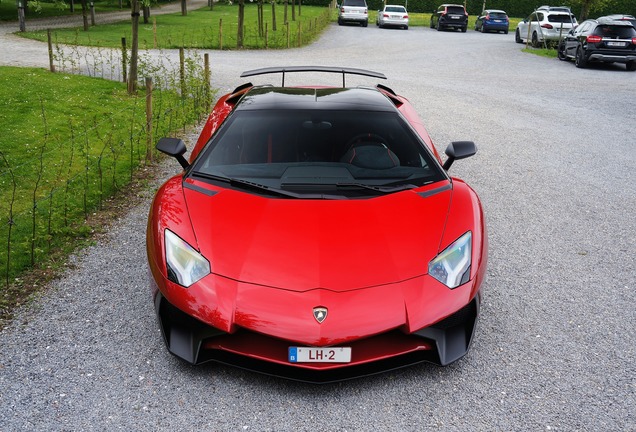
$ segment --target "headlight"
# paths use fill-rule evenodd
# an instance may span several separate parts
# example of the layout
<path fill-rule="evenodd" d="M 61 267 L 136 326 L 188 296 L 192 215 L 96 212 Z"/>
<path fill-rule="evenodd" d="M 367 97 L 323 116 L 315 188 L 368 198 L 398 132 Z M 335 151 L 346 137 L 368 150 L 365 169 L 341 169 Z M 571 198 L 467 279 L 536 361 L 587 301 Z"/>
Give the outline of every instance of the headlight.
<path fill-rule="evenodd" d="M 448 247 L 429 263 L 428 269 L 429 275 L 452 289 L 457 287 L 467 282 L 470 277 L 472 233 L 468 232 Z"/>
<path fill-rule="evenodd" d="M 165 230 L 166 259 L 168 279 L 185 287 L 188 287 L 196 282 L 210 273 L 210 264 L 206 259 L 187 243 L 169 230 Z"/>

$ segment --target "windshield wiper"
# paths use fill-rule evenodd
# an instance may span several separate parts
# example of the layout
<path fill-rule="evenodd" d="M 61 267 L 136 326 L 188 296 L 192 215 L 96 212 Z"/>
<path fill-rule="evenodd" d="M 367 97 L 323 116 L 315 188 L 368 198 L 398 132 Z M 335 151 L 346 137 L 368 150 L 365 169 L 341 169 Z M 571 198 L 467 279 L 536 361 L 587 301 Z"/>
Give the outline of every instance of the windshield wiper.
<path fill-rule="evenodd" d="M 192 175 L 215 181 L 227 183 L 231 186 L 247 190 L 254 190 L 267 193 L 274 195 L 293 198 L 306 199 L 342 199 L 345 197 L 329 195 L 321 193 L 298 193 L 271 187 L 242 179 L 225 177 L 196 171 L 193 171 Z"/>
<path fill-rule="evenodd" d="M 393 183 L 389 185 L 382 186 L 370 185 L 361 183 L 352 183 L 335 183 L 336 188 L 341 189 L 365 189 L 387 194 L 415 188 L 419 187 L 418 185 L 410 184 L 411 183 L 403 184 L 397 184 Z"/>

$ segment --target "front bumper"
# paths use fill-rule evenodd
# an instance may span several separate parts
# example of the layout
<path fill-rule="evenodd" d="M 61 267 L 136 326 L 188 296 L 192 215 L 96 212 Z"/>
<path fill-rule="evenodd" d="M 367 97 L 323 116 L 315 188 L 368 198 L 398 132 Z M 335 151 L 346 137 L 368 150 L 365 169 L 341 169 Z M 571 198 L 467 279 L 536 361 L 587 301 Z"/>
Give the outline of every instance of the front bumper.
<path fill-rule="evenodd" d="M 298 344 L 282 339 L 273 337 L 244 328 L 239 328 L 230 333 L 208 325 L 182 311 L 170 303 L 158 290 L 154 302 L 164 341 L 171 353 L 192 364 L 198 364 L 214 361 L 262 373 L 305 382 L 325 383 L 365 376 L 424 362 L 446 365 L 456 361 L 467 353 L 474 334 L 481 300 L 479 293 L 465 306 L 453 314 L 434 324 L 411 333 L 405 333 L 404 329 L 396 328 L 386 332 L 350 341 L 341 344 L 352 348 L 351 363 L 342 364 L 324 363 L 290 363 L 287 358 L 288 348 Z"/>

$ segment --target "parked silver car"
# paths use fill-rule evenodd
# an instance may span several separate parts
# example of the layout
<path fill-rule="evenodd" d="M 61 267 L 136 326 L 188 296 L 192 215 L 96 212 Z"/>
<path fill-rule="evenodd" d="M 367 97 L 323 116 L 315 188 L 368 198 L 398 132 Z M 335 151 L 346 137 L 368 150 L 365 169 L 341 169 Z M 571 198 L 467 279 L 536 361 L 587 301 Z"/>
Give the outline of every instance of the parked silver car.
<path fill-rule="evenodd" d="M 407 10 L 404 6 L 396 5 L 386 5 L 383 10 L 378 11 L 376 21 L 376 25 L 381 28 L 385 27 L 392 26 L 408 29 L 409 19 Z"/>
<path fill-rule="evenodd" d="M 515 33 L 515 41 L 518 43 L 524 43 L 529 39 L 534 47 L 539 47 L 540 44 L 552 41 L 557 42 L 564 37 L 572 29 L 578 25 L 576 18 L 567 8 L 561 7 L 553 7 L 543 6 L 534 11 L 529 17 L 520 22 L 517 26 Z"/>
<path fill-rule="evenodd" d="M 366 0 L 343 0 L 338 9 L 338 24 L 341 25 L 348 22 L 353 23 L 357 23 L 366 28 L 368 24 L 368 9 Z"/>

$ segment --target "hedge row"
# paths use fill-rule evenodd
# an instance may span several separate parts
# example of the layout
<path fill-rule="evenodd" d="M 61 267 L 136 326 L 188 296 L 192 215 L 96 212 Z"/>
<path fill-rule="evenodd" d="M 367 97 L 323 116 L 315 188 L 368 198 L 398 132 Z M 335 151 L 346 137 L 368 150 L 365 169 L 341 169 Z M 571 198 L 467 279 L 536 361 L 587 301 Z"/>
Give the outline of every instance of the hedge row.
<path fill-rule="evenodd" d="M 537 7 L 544 4 L 559 6 L 569 6 L 578 18 L 581 12 L 581 1 L 558 1 L 552 4 L 548 1 L 536 0 L 486 0 L 486 8 L 505 10 L 509 16 L 521 18 L 527 16 Z M 596 17 L 609 14 L 620 13 L 636 15 L 636 2 L 633 0 L 613 0 L 609 2 L 595 2 L 607 4 L 594 5 L 590 8 L 589 17 Z M 430 13 L 445 1 L 443 0 L 386 0 L 390 4 L 406 4 L 409 11 L 415 13 Z M 472 0 L 466 2 L 467 12 L 472 15 L 478 15 L 481 11 L 484 4 L 484 0 Z M 302 0 L 302 5 L 307 5 L 326 6 L 332 3 L 328 0 Z M 368 6 L 370 10 L 377 10 L 381 9 L 384 3 L 382 0 L 367 0 Z M 453 0 L 445 0 L 449 3 L 453 3 Z M 455 1 L 456 3 L 461 4 L 461 1 Z"/>

